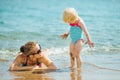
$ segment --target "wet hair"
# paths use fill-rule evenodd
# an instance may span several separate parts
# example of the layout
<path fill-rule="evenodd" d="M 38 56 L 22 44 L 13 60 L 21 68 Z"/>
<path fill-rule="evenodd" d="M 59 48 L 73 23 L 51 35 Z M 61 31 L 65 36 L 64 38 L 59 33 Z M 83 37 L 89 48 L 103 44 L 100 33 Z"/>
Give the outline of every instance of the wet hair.
<path fill-rule="evenodd" d="M 21 46 L 20 48 L 20 52 L 23 52 L 24 54 L 24 46 Z"/>
<path fill-rule="evenodd" d="M 78 15 L 75 9 L 73 8 L 68 8 L 64 10 L 63 15 L 63 21 L 66 23 L 74 23 L 75 21 L 78 17 Z"/>
<path fill-rule="evenodd" d="M 27 42 L 26 44 L 20 47 L 20 51 L 24 54 L 27 55 L 27 56 L 32 54 L 35 53 L 35 48 L 37 43 L 35 42 Z M 40 51 L 38 52 L 41 52 L 41 46 L 39 44 L 40 48 Z"/>

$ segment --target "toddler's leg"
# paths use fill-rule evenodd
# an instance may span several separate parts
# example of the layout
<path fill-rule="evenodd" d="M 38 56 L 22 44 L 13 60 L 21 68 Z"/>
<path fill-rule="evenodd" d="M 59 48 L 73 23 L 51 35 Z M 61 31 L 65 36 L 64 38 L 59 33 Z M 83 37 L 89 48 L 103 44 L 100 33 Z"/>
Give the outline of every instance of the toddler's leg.
<path fill-rule="evenodd" d="M 84 41 L 80 40 L 76 42 L 78 43 L 75 44 L 75 55 L 77 63 L 77 68 L 80 69 L 81 69 L 81 63 L 82 61 L 81 60 L 80 53 L 82 49 L 83 42 Z"/>
<path fill-rule="evenodd" d="M 74 44 L 72 42 L 70 45 L 70 58 L 71 64 L 71 68 L 74 68 L 75 64 L 75 59 L 74 48 Z"/>

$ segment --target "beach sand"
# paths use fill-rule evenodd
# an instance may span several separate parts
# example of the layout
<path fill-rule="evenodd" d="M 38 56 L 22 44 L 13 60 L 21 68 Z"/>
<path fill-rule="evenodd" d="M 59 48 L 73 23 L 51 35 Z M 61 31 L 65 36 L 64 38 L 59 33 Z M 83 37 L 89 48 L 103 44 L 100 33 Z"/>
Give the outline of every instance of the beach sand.
<path fill-rule="evenodd" d="M 29 71 L 14 72 L 10 72 L 13 77 L 11 77 L 12 79 L 10 80 L 120 80 L 119 74 L 120 76 L 120 71 L 105 69 L 100 68 L 91 66 L 92 67 L 86 68 L 82 68 L 82 71 L 81 72 L 76 70 L 75 71 L 71 71 L 70 68 L 67 68 L 59 69 L 55 71 L 49 72 L 38 74 L 32 73 Z"/>
<path fill-rule="evenodd" d="M 120 80 L 120 25 L 120 0 L 91 0 L 93 1 L 87 0 L 50 0 L 49 2 L 46 0 L 1 0 L 0 5 L 0 80 Z M 70 40 L 71 42 L 70 38 L 63 40 L 59 36 L 70 29 L 69 25 L 64 24 L 62 20 L 62 14 L 64 9 L 71 6 L 75 8 L 78 12 L 80 17 L 84 20 L 88 30 L 91 36 L 91 38 L 95 44 L 95 48 L 92 49 L 88 48 L 88 45 L 84 45 L 82 51 L 81 55 L 83 62 L 81 73 L 80 72 L 79 76 L 76 70 L 72 74 L 70 69 L 71 68 L 65 67 L 70 65 L 69 46 Z M 34 74 L 29 71 L 13 72 L 8 71 L 9 68 L 12 62 L 13 62 L 15 58 L 18 54 L 20 46 L 21 46 L 28 41 L 34 41 L 39 42 L 42 47 L 43 51 L 45 49 L 50 49 L 50 53 L 49 57 L 53 60 L 55 64 L 59 69 L 55 71 L 43 73 L 44 74 Z M 86 38 L 85 41 L 86 43 Z"/>
<path fill-rule="evenodd" d="M 53 59 L 54 62 L 58 68 L 57 70 L 53 71 L 46 72 L 42 73 L 33 73 L 30 71 L 11 71 L 13 72 L 8 71 L 9 67 L 12 62 L 12 60 L 7 60 L 1 59 L 0 62 L 0 80 L 120 80 L 120 73 L 119 64 L 120 66 L 119 61 L 119 54 L 110 55 L 104 54 L 105 55 L 98 54 L 100 55 L 82 55 L 83 60 L 81 70 L 81 72 L 77 71 L 77 69 L 74 69 L 76 70 L 72 72 L 70 68 L 69 69 L 70 62 L 68 54 L 58 55 L 60 54 L 54 54 L 56 55 L 51 55 L 50 58 Z M 45 67 L 44 65 L 43 68 Z"/>

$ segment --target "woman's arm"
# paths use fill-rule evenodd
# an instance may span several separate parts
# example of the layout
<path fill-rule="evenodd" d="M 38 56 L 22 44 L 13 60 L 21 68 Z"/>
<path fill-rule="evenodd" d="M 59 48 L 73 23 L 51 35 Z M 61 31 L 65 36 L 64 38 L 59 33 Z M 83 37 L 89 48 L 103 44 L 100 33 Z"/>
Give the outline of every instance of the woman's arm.
<path fill-rule="evenodd" d="M 56 70 L 57 68 L 52 62 L 51 65 L 47 66 L 47 68 L 41 68 L 38 66 L 36 66 L 36 67 L 32 69 L 32 73 L 43 73 L 48 71 L 48 72 Z"/>
<path fill-rule="evenodd" d="M 11 71 L 21 71 L 30 70 L 34 68 L 34 66 L 24 66 L 26 67 L 21 66 L 22 62 L 22 59 L 21 54 L 19 54 L 11 65 L 9 69 Z"/>
<path fill-rule="evenodd" d="M 40 55 L 39 53 L 37 57 L 39 60 L 39 62 L 44 63 L 42 64 L 46 65 L 47 69 L 57 69 L 56 65 L 55 65 L 51 59 L 49 59 L 47 53 L 48 55 L 48 51 L 44 51 L 40 53 Z"/>
<path fill-rule="evenodd" d="M 47 69 L 50 70 L 56 70 L 57 69 L 56 65 L 52 62 L 48 65 L 50 66 L 47 66 Z"/>
<path fill-rule="evenodd" d="M 26 67 L 18 66 L 14 66 L 14 64 L 12 64 L 12 67 L 8 70 L 13 71 L 28 71 L 33 69 L 35 67 L 33 66 L 24 66 Z"/>

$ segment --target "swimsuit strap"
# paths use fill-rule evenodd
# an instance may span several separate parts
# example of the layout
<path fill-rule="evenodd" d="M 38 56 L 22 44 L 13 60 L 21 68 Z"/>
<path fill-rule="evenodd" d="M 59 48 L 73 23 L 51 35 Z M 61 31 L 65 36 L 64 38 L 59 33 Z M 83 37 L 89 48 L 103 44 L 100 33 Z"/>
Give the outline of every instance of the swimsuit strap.
<path fill-rule="evenodd" d="M 42 66 L 41 62 L 38 61 L 38 59 L 37 57 L 36 64 L 41 67 Z M 26 58 L 26 62 L 23 64 L 21 65 L 23 66 L 27 66 L 28 59 L 28 55 Z"/>
<path fill-rule="evenodd" d="M 79 27 L 79 23 L 78 25 L 79 20 L 78 20 L 74 23 L 70 23 L 71 28 L 72 27 L 77 26 L 75 27 Z"/>
<path fill-rule="evenodd" d="M 23 65 L 22 63 L 22 66 L 27 66 L 28 56 L 26 57 L 26 61 Z"/>

